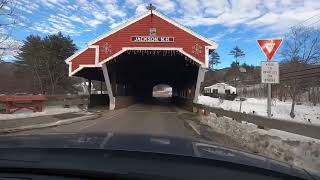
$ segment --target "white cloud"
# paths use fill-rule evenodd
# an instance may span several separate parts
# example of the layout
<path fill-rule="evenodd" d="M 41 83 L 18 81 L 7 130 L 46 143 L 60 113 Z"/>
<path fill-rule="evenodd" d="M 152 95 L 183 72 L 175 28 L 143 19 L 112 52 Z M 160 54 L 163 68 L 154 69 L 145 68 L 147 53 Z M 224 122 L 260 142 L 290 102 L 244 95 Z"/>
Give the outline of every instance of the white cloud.
<path fill-rule="evenodd" d="M 227 40 L 225 39 L 232 40 L 236 40 L 234 39 L 239 40 L 236 38 L 240 37 L 239 34 L 243 34 L 247 32 L 244 30 L 239 30 L 235 28 L 228 28 L 228 29 L 216 32 L 216 33 L 213 34 L 215 35 L 209 38 L 210 39 L 214 41 L 219 42 L 221 40 Z M 241 36 L 242 38 L 240 39 L 245 39 Z M 236 36 L 238 37 L 233 37 Z"/>
<path fill-rule="evenodd" d="M 214 0 L 201 0 L 201 3 L 204 10 L 204 13 L 208 15 L 216 16 L 221 14 L 227 11 L 230 7 L 230 5 L 228 1 Z"/>
<path fill-rule="evenodd" d="M 95 27 L 100 24 L 102 24 L 102 21 L 100 21 L 96 19 L 91 19 L 93 20 L 89 20 L 88 23 L 91 27 Z"/>
<path fill-rule="evenodd" d="M 127 20 L 123 20 L 121 21 L 115 22 L 110 25 L 109 27 L 112 29 L 120 25 L 125 23 Z"/>
<path fill-rule="evenodd" d="M 128 8 L 134 7 L 132 8 L 134 8 L 140 4 L 144 3 L 143 2 L 143 0 L 126 0 L 125 3 L 126 6 L 127 4 Z"/>
<path fill-rule="evenodd" d="M 179 3 L 180 8 L 184 9 L 183 10 L 184 16 L 187 17 L 191 17 L 196 15 L 197 16 L 201 14 L 202 9 L 200 5 L 201 4 L 200 1 L 196 0 L 180 0 Z"/>
<path fill-rule="evenodd" d="M 36 23 L 30 28 L 32 29 L 39 32 L 47 34 L 51 34 L 58 33 L 60 31 L 67 34 L 72 35 L 78 35 L 80 34 L 79 30 L 78 30 L 73 26 L 69 27 L 67 26 L 63 26 L 60 24 L 53 22 L 49 23 L 51 24 L 45 23 Z"/>
<path fill-rule="evenodd" d="M 109 12 L 107 13 L 111 16 L 117 16 L 122 17 L 126 16 L 125 10 L 119 7 L 116 0 L 98 0 L 99 3 L 104 7 L 104 11 Z"/>
<path fill-rule="evenodd" d="M 75 4 L 71 5 L 67 5 L 66 8 L 72 11 L 74 11 L 78 9 L 79 7 Z"/>
<path fill-rule="evenodd" d="M 148 5 L 146 4 L 141 4 L 137 6 L 135 12 L 136 15 L 139 15 L 147 11 L 146 6 Z"/>
<path fill-rule="evenodd" d="M 22 11 L 27 13 L 32 14 L 33 12 L 33 11 L 23 6 L 19 5 L 18 5 L 15 7 Z"/>
<path fill-rule="evenodd" d="M 52 25 L 56 25 L 58 26 L 57 29 L 64 29 L 66 28 L 73 29 L 77 28 L 75 26 L 69 19 L 63 18 L 61 16 L 51 15 L 50 16 L 47 21 L 50 22 L 47 24 Z"/>
<path fill-rule="evenodd" d="M 187 26 L 204 26 L 221 25 L 230 28 L 234 28 L 240 25 L 247 25 L 248 28 L 252 27 L 255 28 L 266 27 L 266 30 L 271 31 L 283 31 L 296 24 L 320 12 L 320 3 L 314 0 L 237 0 L 184 0 L 180 0 L 178 8 L 183 9 L 180 16 L 174 18 L 178 21 Z M 302 24 L 308 26 L 308 23 Z"/>
<path fill-rule="evenodd" d="M 67 34 L 72 35 L 79 35 L 81 31 L 67 16 L 65 19 L 64 15 L 60 14 L 56 15 L 50 15 L 47 19 L 46 21 L 38 22 L 34 23 L 30 28 L 36 31 L 46 34 L 51 34 L 56 33 L 60 31 Z"/>
<path fill-rule="evenodd" d="M 150 3 L 154 5 L 158 11 L 161 11 L 162 13 L 169 14 L 177 11 L 176 6 L 177 8 L 177 4 L 175 1 L 171 0 L 153 0 L 149 1 L 137 0 L 127 0 L 125 3 L 126 6 L 129 6 L 130 9 L 135 9 L 135 15 L 139 15 L 147 11 L 147 7 Z"/>
<path fill-rule="evenodd" d="M 80 23 L 85 24 L 84 20 L 78 16 L 73 15 L 69 17 L 69 19 L 75 22 L 79 22 Z"/>
<path fill-rule="evenodd" d="M 66 0 L 39 0 L 41 4 L 48 7 L 52 7 L 57 6 L 64 7 L 64 3 L 65 4 L 69 2 Z"/>
<path fill-rule="evenodd" d="M 54 32 L 66 30 L 66 33 L 72 33 L 69 35 L 76 35 L 86 31 L 91 31 L 98 27 L 100 24 L 105 23 L 108 25 L 111 25 L 120 22 L 124 19 L 126 19 L 126 9 L 120 7 L 118 2 L 115 0 L 96 0 L 92 1 L 84 0 L 76 0 L 73 2 L 66 0 L 37 0 L 33 1 L 23 0 L 18 0 L 17 5 L 18 9 L 22 12 L 30 14 L 34 14 L 32 16 L 28 15 L 28 18 L 24 24 L 31 24 L 27 27 L 39 32 L 46 33 L 54 33 Z M 117 19 L 117 22 L 114 20 Z"/>
<path fill-rule="evenodd" d="M 320 9 L 316 11 L 302 11 L 292 10 L 286 11 L 282 13 L 277 14 L 277 13 L 270 12 L 254 20 L 247 23 L 249 25 L 253 27 L 258 28 L 262 27 L 266 30 L 285 32 L 291 27 L 298 24 L 298 25 L 302 25 L 306 26 L 315 25 L 316 21 L 320 19 Z M 313 16 L 315 17 L 305 21 L 310 17 L 311 17 Z M 313 15 L 319 14 L 319 17 L 315 16 Z"/>
<path fill-rule="evenodd" d="M 215 35 L 215 36 L 208 38 L 216 42 L 218 42 L 227 34 L 225 32 L 221 32 L 216 34 Z"/>
<path fill-rule="evenodd" d="M 209 26 L 220 25 L 232 29 L 239 27 L 243 27 L 259 29 L 263 28 L 269 31 L 284 31 L 289 27 L 312 16 L 320 12 L 320 3 L 316 0 L 220 0 L 153 0 L 149 1 L 145 0 L 126 0 L 122 2 L 115 0 L 74 0 L 74 2 L 66 0 L 38 0 L 32 1 L 24 0 L 20 0 L 16 2 L 21 11 L 29 14 L 33 14 L 39 17 L 33 29 L 48 33 L 52 30 L 63 30 L 75 34 L 80 34 L 86 30 L 95 30 L 99 25 L 104 24 L 112 28 L 120 24 L 135 15 L 141 14 L 147 11 L 146 7 L 149 3 L 153 3 L 159 11 L 163 13 L 185 25 L 194 27 L 199 26 Z M 312 22 L 302 24 L 307 26 Z M 316 23 L 313 25 L 319 25 L 320 23 Z M 135 14 L 128 14 L 133 12 Z M 57 25 L 61 26 L 59 29 Z"/>
<path fill-rule="evenodd" d="M 171 13 L 175 11 L 176 3 L 171 0 L 153 0 L 153 2 L 152 2 L 157 8 L 158 9 L 164 13 Z"/>
<path fill-rule="evenodd" d="M 102 21 L 107 19 L 107 17 L 104 13 L 96 11 L 92 12 L 93 16 L 98 20 L 101 20 Z"/>
<path fill-rule="evenodd" d="M 315 0 L 305 0 L 304 3 L 303 3 L 306 8 L 315 9 L 319 9 L 320 8 L 320 4 L 319 1 Z"/>
<path fill-rule="evenodd" d="M 177 18 L 176 20 L 181 23 L 187 26 L 193 26 L 191 27 L 200 26 L 208 26 L 212 25 L 219 24 L 219 22 L 216 18 L 204 17 L 198 16 L 194 16 L 192 17 L 185 17 L 181 19 Z"/>
<path fill-rule="evenodd" d="M 211 1 L 199 0 L 184 0 L 180 1 L 180 5 L 185 9 L 184 15 L 180 18 L 180 21 L 185 23 L 190 26 L 197 26 L 201 25 L 206 26 L 219 24 L 230 27 L 243 23 L 261 15 L 261 12 L 258 7 L 261 1 L 243 0 L 221 1 L 215 0 Z"/>
<path fill-rule="evenodd" d="M 17 9 L 30 14 L 32 13 L 40 7 L 37 3 L 31 2 L 27 0 L 21 0 L 14 2 L 15 4 L 14 8 L 18 8 Z"/>

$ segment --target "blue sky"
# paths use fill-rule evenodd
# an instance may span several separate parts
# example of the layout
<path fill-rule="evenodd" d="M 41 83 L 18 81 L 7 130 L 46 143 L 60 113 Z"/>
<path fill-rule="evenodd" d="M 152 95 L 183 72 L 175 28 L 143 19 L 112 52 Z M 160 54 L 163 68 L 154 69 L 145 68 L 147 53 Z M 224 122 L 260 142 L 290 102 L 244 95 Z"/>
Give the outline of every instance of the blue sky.
<path fill-rule="evenodd" d="M 21 45 L 21 41 L 27 36 L 31 34 L 36 34 L 42 36 L 60 31 L 64 34 L 68 35 L 72 38 L 79 48 L 85 47 L 87 42 L 104 33 L 133 17 L 138 15 L 146 11 L 146 5 L 152 3 L 156 6 L 157 10 L 202 35 L 212 40 L 216 41 L 219 45 L 218 52 L 221 57 L 221 63 L 216 67 L 219 68 L 229 66 L 233 59 L 228 53 L 233 47 L 238 46 L 245 52 L 246 56 L 239 62 L 257 65 L 259 65 L 261 61 L 266 59 L 256 42 L 257 39 L 283 37 L 284 33 L 288 32 L 291 27 L 298 24 L 302 26 L 320 26 L 320 0 L 314 0 L 217 0 L 153 0 L 149 1 L 139 0 L 70 0 L 17 0 L 15 3 L 16 12 L 20 15 L 19 26 L 13 29 L 11 41 Z M 8 58 L 16 52 L 8 52 L 7 60 Z M 280 59 L 279 55 L 274 59 Z"/>

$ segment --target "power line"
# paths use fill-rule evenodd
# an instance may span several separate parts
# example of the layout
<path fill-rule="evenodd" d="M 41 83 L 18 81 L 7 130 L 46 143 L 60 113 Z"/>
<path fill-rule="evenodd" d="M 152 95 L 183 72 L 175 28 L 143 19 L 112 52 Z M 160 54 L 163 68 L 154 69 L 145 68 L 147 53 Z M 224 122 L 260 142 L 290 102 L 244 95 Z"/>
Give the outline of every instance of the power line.
<path fill-rule="evenodd" d="M 313 23 L 308 25 L 308 26 L 312 26 L 312 25 L 317 23 L 320 22 L 320 18 L 319 20 Z"/>
<path fill-rule="evenodd" d="M 296 74 L 288 76 L 287 74 L 287 76 L 283 76 L 279 77 L 281 81 L 282 80 L 296 79 L 301 78 L 308 78 L 312 76 L 310 75 L 320 75 L 320 72 L 307 72 L 309 73 L 300 74 Z"/>
<path fill-rule="evenodd" d="M 280 72 L 280 81 L 286 81 L 295 79 L 298 80 L 309 78 L 316 77 L 320 77 L 320 71 L 316 71 L 318 72 L 308 72 L 300 74 L 296 74 L 291 76 L 283 76 L 282 72 L 281 74 Z M 261 82 L 261 77 L 257 78 L 244 80 L 242 80 L 237 83 L 242 84 L 252 85 L 255 84 L 260 84 Z M 318 68 L 310 68 L 294 72 L 289 72 L 291 73 L 302 72 L 308 70 L 316 69 L 320 69 L 320 67 L 316 67 Z M 233 81 L 226 81 L 229 83 L 233 83 Z M 286 73 L 284 74 L 288 74 L 290 73 Z"/>
<path fill-rule="evenodd" d="M 320 13 L 318 13 L 305 20 L 289 28 L 291 29 L 309 20 L 315 17 L 320 15 Z"/>
<path fill-rule="evenodd" d="M 295 25 L 288 28 L 289 30 L 298 26 L 310 20 L 311 19 L 312 19 L 320 15 L 320 13 L 318 13 L 310 17 L 305 20 L 302 21 L 296 24 Z M 319 20 L 318 20 L 315 22 L 306 26 L 307 27 L 308 27 L 319 22 L 320 22 L 320 18 L 319 16 Z M 284 35 L 289 31 L 282 33 L 281 32 L 280 37 L 286 36 Z M 251 48 L 250 50 L 249 48 L 249 52 L 253 52 L 251 51 L 255 50 L 255 48 Z M 250 55 L 255 55 L 259 52 L 255 52 Z"/>
<path fill-rule="evenodd" d="M 306 72 L 308 73 L 293 75 L 290 77 L 291 76 L 280 77 L 280 82 L 281 80 L 296 79 L 303 79 L 313 77 L 314 75 L 319 76 L 320 76 L 320 72 Z M 261 81 L 261 77 L 257 78 L 256 78 L 249 80 L 251 79 L 239 81 L 240 83 L 253 82 L 259 82 Z M 230 82 L 232 81 L 227 81 Z"/>
<path fill-rule="evenodd" d="M 318 66 L 317 66 L 309 68 L 301 69 L 303 68 L 298 69 L 294 71 L 292 71 L 281 73 L 283 74 L 287 74 L 299 72 L 304 71 L 316 69 L 320 69 L 320 65 Z M 281 71 L 290 70 L 288 69 L 292 70 L 289 68 L 287 68 L 283 69 L 282 67 L 282 70 L 280 66 L 280 73 Z"/>

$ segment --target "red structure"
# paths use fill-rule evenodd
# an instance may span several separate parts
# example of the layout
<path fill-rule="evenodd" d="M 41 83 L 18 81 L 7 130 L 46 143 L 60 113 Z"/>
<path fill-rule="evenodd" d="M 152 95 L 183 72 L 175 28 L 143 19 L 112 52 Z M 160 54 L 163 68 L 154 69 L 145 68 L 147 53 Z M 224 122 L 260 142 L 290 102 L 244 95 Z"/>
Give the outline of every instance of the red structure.
<path fill-rule="evenodd" d="M 28 109 L 33 111 L 34 112 L 42 112 L 42 103 L 47 99 L 43 96 L 39 95 L 34 95 L 32 96 L 0 96 L 0 103 L 2 103 L 5 105 L 6 109 L 6 113 L 13 113 L 21 109 Z"/>
<path fill-rule="evenodd" d="M 174 55 L 179 54 L 192 65 L 203 68 L 208 68 L 208 57 L 210 51 L 217 48 L 218 44 L 198 34 L 170 19 L 155 10 L 149 10 L 148 12 L 136 18 L 89 42 L 88 46 L 67 59 L 66 62 L 69 66 L 69 75 L 84 77 L 88 79 L 105 80 L 108 87 L 110 102 L 112 102 L 114 92 L 118 84 L 122 87 L 128 87 L 128 82 L 120 78 L 125 72 L 120 75 L 118 72 L 126 68 L 123 64 L 121 68 L 108 63 L 113 60 L 120 59 L 119 61 L 127 61 L 122 59 L 127 59 L 129 55 L 139 53 L 143 55 L 136 57 L 132 60 L 138 63 L 139 59 L 144 59 L 148 55 L 154 55 L 149 59 L 157 59 L 156 55 L 160 56 L 159 53 L 160 51 L 164 57 L 169 54 Z M 171 64 L 168 61 L 168 66 L 178 66 L 174 68 L 183 68 L 183 63 L 178 64 Z M 147 82 L 151 87 L 155 82 L 148 78 Z M 189 89 L 194 89 L 193 92 L 197 91 L 194 82 Z M 157 82 L 160 82 L 158 75 L 153 75 L 153 79 L 157 78 Z M 103 74 L 96 69 L 102 67 Z M 118 74 L 116 78 L 112 79 L 114 74 Z M 144 65 L 139 63 L 139 68 Z M 172 73 L 171 76 L 178 76 Z M 140 79 L 135 79 L 133 81 L 137 81 Z M 163 57 L 164 60 L 169 58 Z M 177 87 L 176 90 L 182 89 Z M 113 81 L 116 84 L 112 85 Z"/>

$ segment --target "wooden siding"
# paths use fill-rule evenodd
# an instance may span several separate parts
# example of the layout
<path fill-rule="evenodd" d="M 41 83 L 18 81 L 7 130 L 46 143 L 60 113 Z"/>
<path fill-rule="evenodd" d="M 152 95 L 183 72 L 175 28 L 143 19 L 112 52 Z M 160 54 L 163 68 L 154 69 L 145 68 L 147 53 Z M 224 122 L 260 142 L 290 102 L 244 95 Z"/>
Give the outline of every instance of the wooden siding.
<path fill-rule="evenodd" d="M 197 59 L 202 63 L 205 64 L 205 46 L 210 46 L 209 44 L 178 27 L 157 16 L 153 14 L 154 15 L 149 15 L 130 25 L 100 40 L 94 44 L 99 46 L 99 62 L 104 60 L 122 50 L 123 47 L 152 47 L 175 48 L 182 48 L 186 52 Z M 71 73 L 77 69 L 82 65 L 95 65 L 95 48 L 89 48 L 71 60 Z M 173 37 L 175 38 L 174 42 L 132 42 L 131 39 L 132 36 L 149 36 L 149 28 L 151 27 L 156 28 L 156 36 L 160 36 Z M 201 52 L 197 54 L 192 52 L 194 47 L 197 44 L 202 47 Z M 111 48 L 111 52 L 107 53 L 104 50 L 105 45 L 107 42 Z"/>
<path fill-rule="evenodd" d="M 72 71 L 76 70 L 80 65 L 94 65 L 95 63 L 95 50 L 97 49 L 93 48 L 88 48 L 87 50 L 80 54 L 72 60 Z"/>
<path fill-rule="evenodd" d="M 203 63 L 205 63 L 205 46 L 210 46 L 207 43 L 190 34 L 155 15 L 154 14 L 151 22 L 151 15 L 146 17 L 107 37 L 94 44 L 99 45 L 100 49 L 99 54 L 99 60 L 100 62 L 120 51 L 124 47 L 170 47 L 181 48 L 189 54 L 193 56 L 197 59 Z M 156 28 L 156 32 L 157 36 L 170 36 L 175 38 L 175 42 L 132 42 L 131 39 L 132 36 L 148 36 L 150 27 Z M 198 54 L 192 53 L 192 47 L 196 44 L 202 47 L 202 53 Z M 106 42 L 111 45 L 111 53 L 106 54 L 103 48 Z"/>

